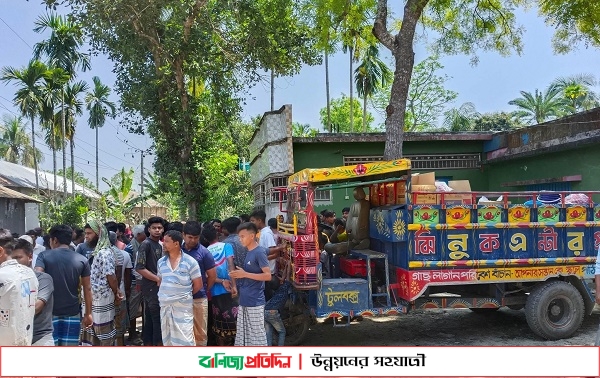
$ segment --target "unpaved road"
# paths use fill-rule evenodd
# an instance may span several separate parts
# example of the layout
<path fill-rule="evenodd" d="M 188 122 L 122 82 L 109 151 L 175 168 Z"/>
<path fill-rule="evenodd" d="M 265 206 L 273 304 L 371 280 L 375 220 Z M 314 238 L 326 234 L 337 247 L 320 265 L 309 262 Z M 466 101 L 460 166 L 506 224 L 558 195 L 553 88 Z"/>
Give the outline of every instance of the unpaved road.
<path fill-rule="evenodd" d="M 366 318 L 359 322 L 354 322 L 348 327 L 334 327 L 321 321 L 310 328 L 308 336 L 303 345 L 308 346 L 448 346 L 476 345 L 531 346 L 593 345 L 600 320 L 600 312 L 597 306 L 593 314 L 585 317 L 583 325 L 575 335 L 568 339 L 553 341 L 542 340 L 529 329 L 523 310 L 516 311 L 504 308 L 494 313 L 476 314 L 467 309 L 413 311 L 404 316 Z"/>

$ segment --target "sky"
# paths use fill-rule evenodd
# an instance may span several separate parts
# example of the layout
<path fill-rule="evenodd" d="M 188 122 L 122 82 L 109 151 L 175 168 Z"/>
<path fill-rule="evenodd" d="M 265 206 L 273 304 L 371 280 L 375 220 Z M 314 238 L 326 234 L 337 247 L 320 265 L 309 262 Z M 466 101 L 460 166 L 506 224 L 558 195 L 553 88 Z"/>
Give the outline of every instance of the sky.
<path fill-rule="evenodd" d="M 480 113 L 514 110 L 509 101 L 520 96 L 519 91 L 523 90 L 532 92 L 536 89 L 544 90 L 554 78 L 586 73 L 595 74 L 600 72 L 600 51 L 582 46 L 567 55 L 555 55 L 552 50 L 551 41 L 553 32 L 534 11 L 518 11 L 517 21 L 527 29 L 524 36 L 524 53 L 520 56 L 502 57 L 496 53 L 478 53 L 479 63 L 475 66 L 471 65 L 469 56 L 443 56 L 440 61 L 445 67 L 440 73 L 450 77 L 445 87 L 458 93 L 458 97 L 451 106 L 457 107 L 466 102 L 473 102 Z M 35 19 L 46 12 L 40 0 L 0 0 L 0 66 L 24 67 L 32 56 L 32 47 L 38 42 L 46 38 L 49 33 L 39 34 L 33 31 Z M 275 99 L 275 109 L 279 108 L 285 104 L 291 104 L 293 109 L 293 121 L 307 124 L 320 129 L 319 110 L 326 106 L 325 70 L 322 66 L 305 66 L 297 76 L 276 78 Z M 116 120 L 111 120 L 100 130 L 99 165 L 100 177 L 110 178 L 123 168 L 133 168 L 136 172 L 134 184 L 139 191 L 141 157 L 138 151 L 148 149 L 152 143 L 148 136 L 131 134 Z M 82 172 L 90 181 L 95 182 L 95 133 L 87 124 L 87 111 L 77 123 L 75 142 L 75 170 Z M 349 67 L 348 56 L 340 52 L 330 58 L 330 98 L 340 97 L 342 93 L 349 94 Z M 270 110 L 269 82 L 262 82 L 249 89 L 242 116 L 246 120 Z M 92 77 L 97 76 L 106 84 L 112 87 L 115 79 L 112 69 L 113 65 L 105 56 L 92 56 L 92 71 L 78 74 L 77 79 L 92 83 Z M 0 83 L 0 116 L 18 114 L 17 108 L 12 105 L 15 89 L 11 84 Z M 44 156 L 44 162 L 40 164 L 41 169 L 52 171 L 52 154 L 40 138 L 35 139 Z M 422 43 L 415 46 L 417 63 L 429 55 Z M 152 170 L 153 155 L 144 157 L 145 174 Z M 391 55 L 381 46 L 383 60 L 391 61 Z M 113 92 L 111 99 L 118 104 L 118 95 Z M 108 187 L 101 180 L 100 189 L 104 190 Z M 377 123 L 383 121 L 380 116 L 374 114 Z M 63 162 L 59 154 L 59 169 Z"/>

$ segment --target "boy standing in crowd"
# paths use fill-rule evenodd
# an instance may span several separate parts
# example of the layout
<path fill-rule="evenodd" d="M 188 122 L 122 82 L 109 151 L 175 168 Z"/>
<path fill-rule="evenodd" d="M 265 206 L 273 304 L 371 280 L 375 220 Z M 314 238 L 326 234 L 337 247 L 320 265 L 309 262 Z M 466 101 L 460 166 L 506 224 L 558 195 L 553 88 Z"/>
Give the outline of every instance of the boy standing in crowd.
<path fill-rule="evenodd" d="M 160 279 L 157 275 L 157 265 L 158 261 L 163 255 L 163 250 L 160 241 L 163 235 L 165 221 L 160 217 L 153 217 L 148 220 L 148 228 L 150 235 L 139 247 L 136 264 L 136 271 L 143 277 L 142 282 L 142 291 L 144 303 L 143 330 L 142 330 L 144 346 L 162 346 L 162 338 L 160 312 L 160 307 L 158 297 L 158 286 Z"/>
<path fill-rule="evenodd" d="M 267 256 L 268 252 L 266 248 L 259 246 L 256 240 L 257 228 L 255 224 L 247 222 L 239 226 L 238 233 L 241 242 L 248 250 L 243 267 L 237 267 L 234 271 L 230 272 L 230 276 L 238 281 L 239 295 L 239 304 L 237 322 L 237 332 L 234 346 L 267 346 L 266 334 L 264 322 L 264 313 L 265 299 L 264 290 L 265 282 L 271 280 L 271 273 Z"/>

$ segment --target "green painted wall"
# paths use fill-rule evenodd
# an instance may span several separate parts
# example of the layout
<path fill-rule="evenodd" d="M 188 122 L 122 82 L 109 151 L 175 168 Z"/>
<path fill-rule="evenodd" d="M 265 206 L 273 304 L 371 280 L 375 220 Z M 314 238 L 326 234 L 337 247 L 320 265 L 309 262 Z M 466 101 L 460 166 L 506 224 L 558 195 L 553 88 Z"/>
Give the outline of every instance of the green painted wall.
<path fill-rule="evenodd" d="M 383 155 L 384 147 L 384 142 L 361 142 L 339 143 L 294 143 L 294 170 L 298 171 L 307 168 L 319 168 L 339 166 L 343 165 L 343 156 L 372 156 Z M 404 154 L 429 154 L 452 153 L 480 153 L 483 148 L 483 141 L 430 141 L 426 142 L 404 142 Z M 477 169 L 461 169 L 459 170 L 440 170 L 436 172 L 436 176 L 454 180 L 470 180 L 472 190 L 484 191 L 488 190 L 488 172 Z M 333 205 L 319 206 L 315 207 L 318 212 L 326 208 L 335 212 L 339 217 L 343 208 L 350 205 L 354 201 L 351 188 L 333 190 Z"/>
<path fill-rule="evenodd" d="M 501 183 L 518 181 L 553 178 L 576 175 L 582 175 L 582 182 L 573 182 L 571 189 L 575 191 L 594 190 L 600 190 L 600 149 L 596 146 L 589 146 L 583 148 L 555 153 L 541 155 L 533 157 L 508 161 L 490 165 L 485 167 L 489 181 L 489 189 L 493 191 L 507 190 L 511 191 L 524 190 L 524 187 L 503 187 Z"/>

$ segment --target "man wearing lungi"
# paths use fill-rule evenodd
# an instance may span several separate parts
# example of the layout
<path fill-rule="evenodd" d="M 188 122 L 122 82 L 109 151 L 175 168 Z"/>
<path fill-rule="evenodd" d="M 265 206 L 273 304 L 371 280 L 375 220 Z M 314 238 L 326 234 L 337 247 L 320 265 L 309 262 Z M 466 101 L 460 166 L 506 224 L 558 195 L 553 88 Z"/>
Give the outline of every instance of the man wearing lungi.
<path fill-rule="evenodd" d="M 120 306 L 120 301 L 124 299 L 123 293 L 119 290 L 114 253 L 111 249 L 107 228 L 98 220 L 91 220 L 85 227 L 86 240 L 90 246 L 95 246 L 90 258 L 90 277 L 92 289 L 92 315 L 93 323 L 91 327 L 82 327 L 80 341 L 80 345 L 87 346 L 114 346 L 116 337 L 115 318 L 115 304 Z"/>
<path fill-rule="evenodd" d="M 264 315 L 265 299 L 264 290 L 265 282 L 271 280 L 271 272 L 267 258 L 268 252 L 264 247 L 259 246 L 256 240 L 257 228 L 253 223 L 248 222 L 240 225 L 238 229 L 238 234 L 240 241 L 248 250 L 243 267 L 237 267 L 234 271 L 230 272 L 230 276 L 238 281 L 239 301 L 235 346 L 267 346 L 266 334 L 264 322 Z"/>
<path fill-rule="evenodd" d="M 158 298 L 160 306 L 160 313 L 162 340 L 164 346 L 195 346 L 194 327 L 193 294 L 202 289 L 202 278 L 200 268 L 196 260 L 182 251 L 183 237 L 181 232 L 174 230 L 168 230 L 164 236 L 163 245 L 166 255 L 159 259 L 157 264 L 158 286 Z"/>

